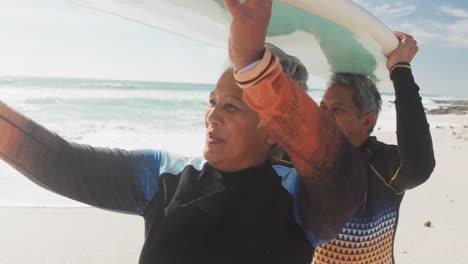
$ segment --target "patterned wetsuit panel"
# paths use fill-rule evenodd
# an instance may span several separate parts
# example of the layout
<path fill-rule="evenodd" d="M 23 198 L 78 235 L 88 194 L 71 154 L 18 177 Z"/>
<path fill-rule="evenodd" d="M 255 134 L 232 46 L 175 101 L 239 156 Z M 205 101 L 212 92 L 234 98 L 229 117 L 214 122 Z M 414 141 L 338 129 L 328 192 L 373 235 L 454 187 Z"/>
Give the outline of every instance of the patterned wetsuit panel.
<path fill-rule="evenodd" d="M 338 238 L 327 244 L 318 247 L 315 252 L 313 263 L 357 263 L 392 263 L 393 241 L 397 216 L 395 208 L 389 208 L 381 211 L 380 215 L 368 218 L 364 217 L 354 217 L 346 224 Z"/>
<path fill-rule="evenodd" d="M 326 244 L 319 246 L 315 251 L 313 263 L 318 264 L 324 263 L 349 264 L 381 263 L 388 264 L 393 263 L 393 244 L 397 223 L 399 208 L 403 195 L 398 195 L 392 190 L 376 175 L 368 168 L 369 181 L 366 204 L 349 220 L 337 238 Z"/>

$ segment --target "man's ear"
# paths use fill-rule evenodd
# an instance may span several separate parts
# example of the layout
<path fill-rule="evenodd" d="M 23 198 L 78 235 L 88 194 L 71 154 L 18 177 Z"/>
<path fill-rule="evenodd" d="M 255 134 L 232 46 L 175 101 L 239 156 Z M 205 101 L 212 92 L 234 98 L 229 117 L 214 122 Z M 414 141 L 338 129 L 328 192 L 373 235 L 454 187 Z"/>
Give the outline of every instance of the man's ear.
<path fill-rule="evenodd" d="M 377 117 L 375 112 L 368 112 L 370 113 L 366 113 L 363 117 L 363 129 L 366 131 L 370 131 L 371 128 L 375 125 L 376 121 L 376 117 Z"/>

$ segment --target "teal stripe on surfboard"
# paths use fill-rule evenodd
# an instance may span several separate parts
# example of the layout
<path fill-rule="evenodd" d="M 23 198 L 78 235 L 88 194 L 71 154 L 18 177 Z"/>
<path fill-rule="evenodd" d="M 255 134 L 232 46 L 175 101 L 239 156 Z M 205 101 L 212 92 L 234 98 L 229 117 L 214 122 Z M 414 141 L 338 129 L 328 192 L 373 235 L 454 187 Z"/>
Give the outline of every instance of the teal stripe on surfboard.
<path fill-rule="evenodd" d="M 365 48 L 359 40 L 349 31 L 329 21 L 317 16 L 311 15 L 304 11 L 282 3 L 277 3 L 274 7 L 275 10 L 272 22 L 268 32 L 269 36 L 290 34 L 297 30 L 301 30 L 319 36 L 320 40 L 319 44 L 329 63 L 330 71 L 335 72 L 342 72 L 359 73 L 369 75 L 373 75 L 377 67 L 377 61 L 373 54 L 370 53 L 369 49 Z"/>
<path fill-rule="evenodd" d="M 350 31 L 330 21 L 302 10 L 281 2 L 274 2 L 272 17 L 266 36 L 271 37 L 289 35 L 297 31 L 307 32 L 320 39 L 319 44 L 328 62 L 330 72 L 339 72 L 363 74 L 368 75 L 374 79 L 378 78 L 374 75 L 377 68 L 377 59 L 363 43 Z M 224 9 L 225 9 L 224 0 L 214 0 Z M 293 50 L 289 52 L 296 55 Z M 230 20 L 227 10 L 226 13 Z"/>

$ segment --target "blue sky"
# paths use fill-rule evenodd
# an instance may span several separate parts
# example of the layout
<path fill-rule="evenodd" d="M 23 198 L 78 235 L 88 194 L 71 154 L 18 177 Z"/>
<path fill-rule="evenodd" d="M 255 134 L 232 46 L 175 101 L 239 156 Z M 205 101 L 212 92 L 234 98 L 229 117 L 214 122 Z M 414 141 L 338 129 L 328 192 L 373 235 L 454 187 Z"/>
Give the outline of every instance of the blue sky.
<path fill-rule="evenodd" d="M 414 74 L 422 92 L 427 94 L 446 95 L 459 95 L 468 96 L 468 69 L 467 65 L 468 59 L 468 1 L 462 0 L 413 0 L 392 2 L 380 0 L 354 0 L 359 4 L 364 7 L 386 24 L 392 30 L 397 30 L 407 32 L 413 35 L 418 42 L 419 52 L 413 63 Z"/>
<path fill-rule="evenodd" d="M 0 75 L 24 75 L 120 79 L 214 83 L 220 73 L 227 64 L 225 51 L 116 17 L 70 4 L 64 0 L 0 0 Z M 451 95 L 459 95 L 468 96 L 468 71 L 466 65 L 468 61 L 468 1 L 462 0 L 436 1 L 413 0 L 392 2 L 380 0 L 354 0 L 367 9 L 393 30 L 405 31 L 414 35 L 421 49 L 413 64 L 415 77 L 424 94 Z M 323 82 L 318 84 L 311 87 L 323 86 Z"/>

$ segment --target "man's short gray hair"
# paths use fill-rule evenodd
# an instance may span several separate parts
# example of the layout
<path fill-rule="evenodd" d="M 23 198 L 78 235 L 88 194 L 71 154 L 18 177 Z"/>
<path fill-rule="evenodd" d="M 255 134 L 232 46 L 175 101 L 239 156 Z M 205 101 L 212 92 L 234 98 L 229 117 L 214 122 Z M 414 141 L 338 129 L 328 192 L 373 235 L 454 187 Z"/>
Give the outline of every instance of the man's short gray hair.
<path fill-rule="evenodd" d="M 301 61 L 296 57 L 288 54 L 279 48 L 272 44 L 266 42 L 265 46 L 272 54 L 279 58 L 279 60 L 284 72 L 288 75 L 295 81 L 306 91 L 308 90 L 307 82 L 309 77 L 308 71 Z M 274 163 L 280 161 L 284 157 L 285 151 L 281 145 L 277 144 L 270 150 L 269 156 L 269 160 Z"/>
<path fill-rule="evenodd" d="M 381 108 L 382 101 L 381 96 L 374 82 L 368 77 L 363 75 L 346 73 L 336 73 L 330 76 L 328 83 L 328 87 L 333 86 L 343 86 L 351 88 L 353 91 L 353 101 L 357 107 L 359 112 L 359 115 L 363 115 L 370 112 L 374 112 L 376 115 L 376 121 Z M 373 131 L 375 124 L 370 130 L 369 133 Z"/>

